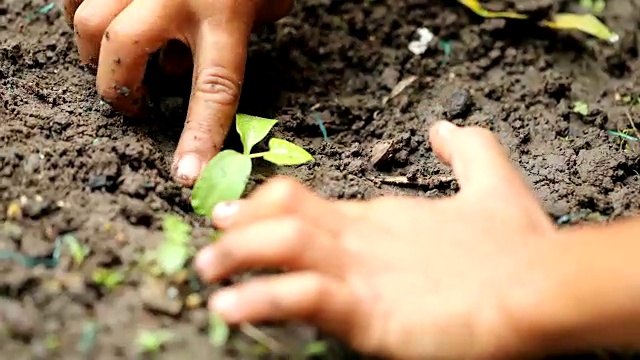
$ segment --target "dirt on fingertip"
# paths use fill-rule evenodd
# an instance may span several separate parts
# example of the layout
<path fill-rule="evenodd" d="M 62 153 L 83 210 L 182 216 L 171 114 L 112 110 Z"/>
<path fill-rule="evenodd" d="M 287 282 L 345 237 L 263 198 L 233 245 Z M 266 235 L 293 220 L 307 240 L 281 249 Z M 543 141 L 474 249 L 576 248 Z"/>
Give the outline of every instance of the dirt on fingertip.
<path fill-rule="evenodd" d="M 449 169 L 438 161 L 428 142 L 428 128 L 440 119 L 492 129 L 511 153 L 511 160 L 521 167 L 549 215 L 561 224 L 589 221 L 605 221 L 638 213 L 640 206 L 640 134 L 640 78 L 638 54 L 640 4 L 632 0 L 609 1 L 600 18 L 621 36 L 615 45 L 573 32 L 557 32 L 514 21 L 480 18 L 455 1 L 388 0 L 348 2 L 325 0 L 299 1 L 290 16 L 260 30 L 252 37 L 240 112 L 279 119 L 273 134 L 305 147 L 317 160 L 295 168 L 276 168 L 258 161 L 258 172 L 251 178 L 251 187 L 278 173 L 293 176 L 328 198 L 367 199 L 389 193 L 433 197 L 452 194 L 459 188 Z M 144 272 L 143 260 L 162 240 L 163 214 L 176 213 L 195 228 L 194 237 L 200 245 L 212 234 L 208 220 L 194 216 L 190 204 L 190 191 L 171 180 L 171 159 L 185 119 L 187 82 L 156 75 L 149 80 L 165 91 L 155 95 L 152 115 L 142 120 L 126 119 L 101 100 L 95 90 L 95 76 L 80 65 L 72 32 L 59 9 L 40 0 L 0 1 L 0 253 L 0 348 L 8 359 L 116 359 L 141 357 L 140 333 L 145 330 L 169 329 L 175 336 L 147 357 L 207 359 L 291 358 L 303 354 L 325 338 L 314 328 L 297 324 L 258 326 L 234 331 L 225 348 L 215 350 L 210 343 L 206 298 L 213 288 L 200 284 L 190 270 L 178 279 L 164 280 Z M 488 9 L 515 10 L 543 16 L 574 7 L 570 1 L 487 1 Z M 66 247 L 54 258 L 65 234 L 90 250 L 78 267 Z M 417 55 L 408 50 L 418 28 L 426 27 L 436 36 L 423 54 Z M 331 341 L 320 357 L 336 359 L 356 356 Z M 104 269 L 119 279 L 113 287 L 95 277 Z M 587 111 L 573 111 L 576 101 L 587 104 Z M 238 146 L 232 137 L 227 146 Z"/>

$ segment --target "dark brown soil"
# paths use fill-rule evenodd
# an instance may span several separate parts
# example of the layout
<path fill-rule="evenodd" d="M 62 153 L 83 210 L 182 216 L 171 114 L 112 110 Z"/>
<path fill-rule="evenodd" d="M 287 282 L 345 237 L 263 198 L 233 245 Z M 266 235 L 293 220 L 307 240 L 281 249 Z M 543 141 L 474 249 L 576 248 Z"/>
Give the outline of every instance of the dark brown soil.
<path fill-rule="evenodd" d="M 433 197 L 456 191 L 448 169 L 438 163 L 426 140 L 426 131 L 437 119 L 450 118 L 459 124 L 487 126 L 497 133 L 529 178 L 549 214 L 561 223 L 607 220 L 636 213 L 640 207 L 640 144 L 608 133 L 614 129 L 638 137 L 631 125 L 640 127 L 638 54 L 640 2 L 636 0 L 611 0 L 602 18 L 622 37 L 615 45 L 577 34 L 549 32 L 524 23 L 480 19 L 453 1 L 395 0 L 353 2 L 324 0 L 300 0 L 291 16 L 260 32 L 252 41 L 241 112 L 281 119 L 274 133 L 305 146 L 317 158 L 315 163 L 292 169 L 275 169 L 262 163 L 254 184 L 277 172 L 292 174 L 328 197 L 367 198 L 394 191 Z M 149 276 L 138 263 L 162 240 L 161 226 L 162 214 L 176 212 L 196 226 L 195 237 L 201 243 L 210 231 L 206 220 L 190 215 L 189 192 L 170 180 L 169 165 L 185 114 L 179 94 L 165 94 L 157 115 L 145 121 L 126 120 L 101 102 L 94 89 L 94 77 L 79 66 L 72 35 L 57 8 L 40 15 L 44 1 L 0 0 L 0 251 L 50 259 L 58 238 L 68 233 L 92 249 L 82 266 L 74 266 L 68 248 L 63 248 L 58 264 L 31 266 L 0 257 L 0 349 L 8 359 L 134 358 L 139 330 L 166 328 L 177 334 L 157 358 L 249 358 L 260 349 L 245 332 L 233 336 L 225 355 L 215 352 L 208 343 L 206 309 L 184 307 L 180 298 L 194 292 L 205 296 L 211 289 L 199 290 L 195 284 L 180 286 Z M 292 325 L 259 328 L 289 350 L 298 349 L 318 336 L 313 329 Z M 109 291 L 92 282 L 92 275 L 99 266 L 126 272 L 124 283 Z M 424 55 L 414 56 L 407 48 L 418 27 L 428 27 L 437 37 Z M 567 1 L 516 1 L 519 10 L 542 13 L 567 8 Z M 412 75 L 417 79 L 398 95 L 386 101 L 394 86 Z M 575 100 L 590 104 L 587 116 L 571 112 Z M 324 141 L 319 121 L 327 128 L 328 141 Z M 178 287 L 180 295 L 169 298 Z"/>

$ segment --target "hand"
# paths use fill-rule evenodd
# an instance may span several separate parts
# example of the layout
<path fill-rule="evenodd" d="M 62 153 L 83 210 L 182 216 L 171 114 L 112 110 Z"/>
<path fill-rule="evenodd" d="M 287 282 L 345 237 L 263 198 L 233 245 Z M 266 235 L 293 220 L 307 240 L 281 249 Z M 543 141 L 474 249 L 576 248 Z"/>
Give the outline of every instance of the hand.
<path fill-rule="evenodd" d="M 89 65 L 97 66 L 97 89 L 103 99 L 129 116 L 140 113 L 147 90 L 141 85 L 149 56 L 158 50 L 170 40 L 178 40 L 189 46 L 193 55 L 194 70 L 190 103 L 185 126 L 174 157 L 173 173 L 176 180 L 188 186 L 192 185 L 206 162 L 219 152 L 236 112 L 243 80 L 249 35 L 254 27 L 263 23 L 276 20 L 286 15 L 294 4 L 292 0 L 65 0 L 65 10 L 68 21 L 73 23 L 81 61 Z"/>
<path fill-rule="evenodd" d="M 462 189 L 455 197 L 436 200 L 402 197 L 384 197 L 367 202 L 329 201 L 321 198 L 290 179 L 276 179 L 259 189 L 246 200 L 219 205 L 214 211 L 213 222 L 225 232 L 218 242 L 203 249 L 196 258 L 196 266 L 203 279 L 213 282 L 248 269 L 277 267 L 290 270 L 283 274 L 256 278 L 221 290 L 210 299 L 210 308 L 231 323 L 303 319 L 345 340 L 363 353 L 399 359 L 417 359 L 422 358 L 455 359 L 497 358 L 514 354 L 526 348 L 527 334 L 520 327 L 511 305 L 511 292 L 532 273 L 535 254 L 549 243 L 556 231 L 525 183 L 490 132 L 476 128 L 460 128 L 444 121 L 432 128 L 430 140 L 439 157 L 453 168 Z"/>

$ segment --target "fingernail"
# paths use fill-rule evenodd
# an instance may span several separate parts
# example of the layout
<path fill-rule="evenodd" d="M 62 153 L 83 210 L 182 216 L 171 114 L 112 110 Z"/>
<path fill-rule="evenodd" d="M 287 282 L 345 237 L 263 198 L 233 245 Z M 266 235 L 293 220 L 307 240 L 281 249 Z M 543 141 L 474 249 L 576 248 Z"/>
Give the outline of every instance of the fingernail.
<path fill-rule="evenodd" d="M 222 314 L 228 317 L 237 309 L 238 301 L 237 295 L 234 291 L 230 290 L 223 290 L 213 295 L 213 296 L 210 302 L 210 310 L 217 313 Z"/>
<path fill-rule="evenodd" d="M 223 202 L 216 205 L 213 210 L 212 216 L 215 221 L 226 221 L 237 213 L 240 204 L 236 201 L 230 201 L 228 202 Z"/>
<path fill-rule="evenodd" d="M 211 246 L 207 246 L 198 253 L 195 258 L 194 265 L 199 276 L 205 281 L 209 281 L 213 278 L 214 274 L 213 267 L 215 264 L 215 250 Z"/>
<path fill-rule="evenodd" d="M 451 136 L 453 132 L 457 127 L 456 125 L 450 122 L 446 121 L 441 121 L 436 125 L 437 127 L 436 129 L 438 134 L 442 137 L 449 137 Z"/>
<path fill-rule="evenodd" d="M 180 179 L 190 181 L 195 180 L 198 176 L 201 169 L 202 163 L 198 157 L 194 154 L 185 154 L 179 161 L 177 167 L 176 173 L 176 177 Z"/>

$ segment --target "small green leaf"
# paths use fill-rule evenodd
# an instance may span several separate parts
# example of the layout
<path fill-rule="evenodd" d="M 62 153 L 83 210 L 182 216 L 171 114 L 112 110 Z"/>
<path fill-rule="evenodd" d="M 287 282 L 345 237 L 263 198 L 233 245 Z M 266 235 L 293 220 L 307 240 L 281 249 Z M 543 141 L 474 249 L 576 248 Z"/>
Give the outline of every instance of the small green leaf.
<path fill-rule="evenodd" d="M 136 342 L 142 352 L 149 353 L 154 353 L 159 351 L 162 347 L 166 343 L 174 338 L 173 334 L 167 330 L 141 330 L 137 337 Z"/>
<path fill-rule="evenodd" d="M 304 354 L 308 357 L 312 357 L 321 355 L 325 354 L 328 350 L 328 346 L 326 342 L 324 341 L 314 341 L 305 345 Z"/>
<path fill-rule="evenodd" d="M 190 240 L 190 236 L 191 228 L 189 224 L 185 223 L 182 219 L 175 215 L 169 214 L 164 217 L 163 224 L 163 230 L 166 241 L 179 244 L 187 244 Z"/>
<path fill-rule="evenodd" d="M 220 347 L 225 345 L 229 337 L 230 333 L 230 329 L 226 323 L 219 315 L 213 313 L 210 315 L 209 330 L 209 339 L 211 344 L 215 347 Z"/>
<path fill-rule="evenodd" d="M 573 105 L 573 112 L 580 114 L 584 116 L 587 116 L 589 112 L 589 105 L 584 102 L 580 101 L 576 101 Z"/>
<path fill-rule="evenodd" d="M 198 180 L 194 186 L 191 203 L 196 213 L 202 216 L 210 216 L 215 205 L 221 202 L 239 199 L 245 190 L 252 167 L 251 158 L 232 150 L 226 150 L 221 152 L 216 156 L 207 164 Z"/>
<path fill-rule="evenodd" d="M 245 155 L 249 155 L 253 147 L 259 142 L 264 139 L 272 128 L 277 122 L 277 120 L 269 119 L 243 114 L 236 114 L 236 130 L 240 136 L 243 146 Z"/>
<path fill-rule="evenodd" d="M 191 254 L 190 248 L 183 244 L 180 244 L 164 241 L 157 250 L 157 264 L 161 267 L 164 274 L 169 275 L 174 274 L 184 268 L 186 261 L 190 258 Z"/>
<path fill-rule="evenodd" d="M 125 280 L 125 275 L 122 271 L 113 270 L 105 268 L 98 268 L 93 272 L 92 277 L 93 282 L 104 287 L 109 290 L 111 290 L 118 286 L 121 282 Z"/>
<path fill-rule="evenodd" d="M 85 257 L 89 254 L 90 250 L 87 246 L 80 243 L 72 234 L 67 234 L 63 236 L 62 240 L 69 248 L 72 257 L 76 266 L 81 265 L 84 261 Z"/>
<path fill-rule="evenodd" d="M 264 159 L 277 165 L 299 165 L 314 160 L 313 156 L 305 150 L 297 145 L 285 140 L 277 138 L 271 138 L 269 142 L 269 151 L 265 153 L 263 157 Z"/>
<path fill-rule="evenodd" d="M 543 24 L 551 28 L 566 30 L 577 30 L 607 41 L 614 43 L 620 39 L 619 35 L 613 32 L 595 16 L 592 14 L 582 14 L 560 13 L 554 15 L 552 21 L 544 21 Z"/>

